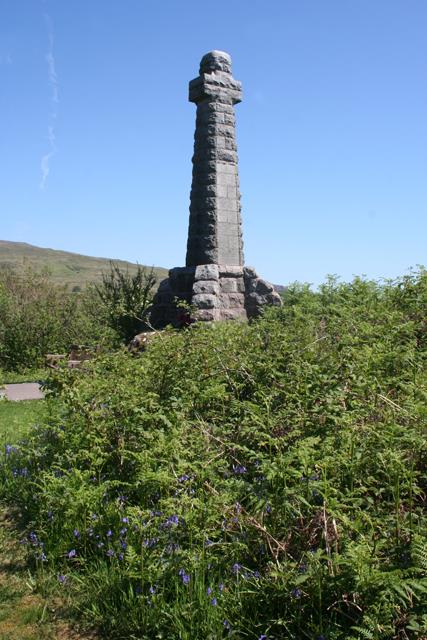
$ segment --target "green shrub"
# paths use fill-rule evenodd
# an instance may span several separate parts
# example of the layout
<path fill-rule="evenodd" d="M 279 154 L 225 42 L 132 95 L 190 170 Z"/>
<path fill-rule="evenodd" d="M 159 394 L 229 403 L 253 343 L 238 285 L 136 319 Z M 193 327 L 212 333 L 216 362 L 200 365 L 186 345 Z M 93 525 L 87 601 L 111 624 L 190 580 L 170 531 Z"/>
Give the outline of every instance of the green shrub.
<path fill-rule="evenodd" d="M 139 359 L 123 353 L 93 361 L 88 372 L 66 371 L 51 377 L 50 420 L 35 429 L 17 451 L 7 448 L 2 468 L 4 496 L 20 509 L 28 528 L 27 547 L 40 569 L 57 575 L 61 589 L 68 591 L 78 610 L 113 638 L 215 639 L 219 638 L 398 639 L 415 639 L 427 634 L 426 453 L 426 397 L 427 393 L 425 311 L 427 276 L 423 269 L 394 283 L 379 284 L 359 279 L 344 285 L 331 279 L 316 293 L 296 284 L 287 291 L 283 308 L 268 311 L 263 319 L 251 324 L 196 325 L 180 332 L 159 332 Z"/>
<path fill-rule="evenodd" d="M 127 343 L 144 328 L 146 315 L 152 300 L 156 278 L 153 268 L 149 272 L 139 264 L 135 274 L 131 274 L 127 271 L 122 270 L 112 261 L 109 273 L 104 273 L 101 284 L 93 286 L 98 303 L 102 308 L 107 323 L 117 334 L 123 342 Z"/>
<path fill-rule="evenodd" d="M 67 353 L 72 344 L 113 344 L 116 339 L 114 334 L 103 321 L 102 314 L 88 313 L 89 304 L 94 304 L 87 294 L 80 295 L 67 293 L 66 288 L 51 283 L 48 272 L 38 272 L 28 268 L 22 272 L 17 273 L 9 269 L 0 269 L 0 369 L 18 371 L 39 366 L 44 363 L 44 358 L 47 353 Z"/>

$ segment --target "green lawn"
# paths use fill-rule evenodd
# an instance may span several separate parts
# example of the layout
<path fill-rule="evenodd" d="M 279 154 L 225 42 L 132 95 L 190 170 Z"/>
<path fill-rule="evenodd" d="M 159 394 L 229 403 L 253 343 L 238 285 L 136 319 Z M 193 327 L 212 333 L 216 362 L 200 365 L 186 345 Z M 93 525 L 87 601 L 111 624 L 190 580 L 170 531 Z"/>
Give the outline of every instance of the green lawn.
<path fill-rule="evenodd" d="M 4 400 L 0 400 L 0 444 L 3 449 L 4 444 L 17 442 L 40 418 L 44 410 L 44 402 L 41 400 L 35 400 L 15 402 Z"/>
<path fill-rule="evenodd" d="M 48 374 L 48 370 L 45 368 L 36 368 L 34 369 L 26 370 L 21 373 L 6 371 L 0 368 L 0 385 L 27 382 L 37 382 L 46 378 Z"/>

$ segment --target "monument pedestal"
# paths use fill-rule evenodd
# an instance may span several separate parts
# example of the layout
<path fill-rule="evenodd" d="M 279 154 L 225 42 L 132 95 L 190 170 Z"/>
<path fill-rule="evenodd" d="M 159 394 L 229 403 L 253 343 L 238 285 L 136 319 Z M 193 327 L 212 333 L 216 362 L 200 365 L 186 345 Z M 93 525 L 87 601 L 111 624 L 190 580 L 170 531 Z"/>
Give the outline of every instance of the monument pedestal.
<path fill-rule="evenodd" d="M 259 277 L 254 269 L 250 267 L 207 264 L 194 267 L 177 267 L 169 270 L 169 278 L 162 281 L 156 294 L 151 315 L 151 323 L 156 327 L 168 325 L 179 326 L 183 324 L 183 312 L 176 302 L 183 301 L 192 307 L 192 316 L 195 320 L 208 321 L 235 320 L 245 320 L 256 317 L 260 314 L 265 305 L 281 306 L 281 298 L 272 285 Z"/>

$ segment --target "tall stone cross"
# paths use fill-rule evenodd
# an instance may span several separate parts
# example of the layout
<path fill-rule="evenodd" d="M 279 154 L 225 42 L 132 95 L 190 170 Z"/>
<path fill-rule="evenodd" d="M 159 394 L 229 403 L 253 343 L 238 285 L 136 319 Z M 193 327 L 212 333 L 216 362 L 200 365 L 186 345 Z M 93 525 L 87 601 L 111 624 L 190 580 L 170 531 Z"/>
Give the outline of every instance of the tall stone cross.
<path fill-rule="evenodd" d="M 209 321 L 235 319 L 243 320 L 259 315 L 265 305 L 281 305 L 281 299 L 271 284 L 258 277 L 253 268 L 244 266 L 241 212 L 234 107 L 242 98 L 241 83 L 234 79 L 231 72 L 231 58 L 226 52 L 212 51 L 202 58 L 198 77 L 189 83 L 189 100 L 197 105 L 197 109 L 190 208 L 186 261 L 186 266 L 170 269 L 168 278 L 160 283 L 151 312 L 151 323 L 158 328 L 167 324 L 181 325 L 184 316 L 177 302 L 184 301 L 192 306 L 195 319 Z"/>
<path fill-rule="evenodd" d="M 231 58 L 227 53 L 214 51 L 201 58 L 200 75 L 189 83 L 189 100 L 197 105 L 196 125 L 193 162 L 193 176 L 190 200 L 190 215 L 186 262 L 186 266 L 191 266 L 210 263 L 228 265 L 243 266 L 243 249 L 241 224 L 237 150 L 235 128 L 234 105 L 240 102 L 242 95 L 241 84 L 231 76 Z"/>

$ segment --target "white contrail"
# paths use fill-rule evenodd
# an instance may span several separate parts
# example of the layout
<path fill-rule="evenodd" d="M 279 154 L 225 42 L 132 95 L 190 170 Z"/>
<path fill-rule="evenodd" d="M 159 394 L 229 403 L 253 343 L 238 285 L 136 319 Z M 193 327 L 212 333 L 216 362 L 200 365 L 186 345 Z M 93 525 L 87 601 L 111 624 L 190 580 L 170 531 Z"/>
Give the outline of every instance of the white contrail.
<path fill-rule="evenodd" d="M 49 48 L 45 57 L 48 67 L 48 77 L 52 93 L 51 95 L 52 109 L 50 116 L 50 122 L 48 128 L 48 133 L 49 151 L 41 157 L 41 171 L 42 175 L 40 183 L 40 189 L 45 190 L 50 169 L 50 160 L 57 150 L 56 143 L 56 138 L 54 124 L 57 117 L 57 110 L 59 102 L 59 88 L 57 75 L 55 66 L 54 49 L 54 31 L 53 22 L 51 18 L 48 14 L 44 14 L 48 35 Z"/>

